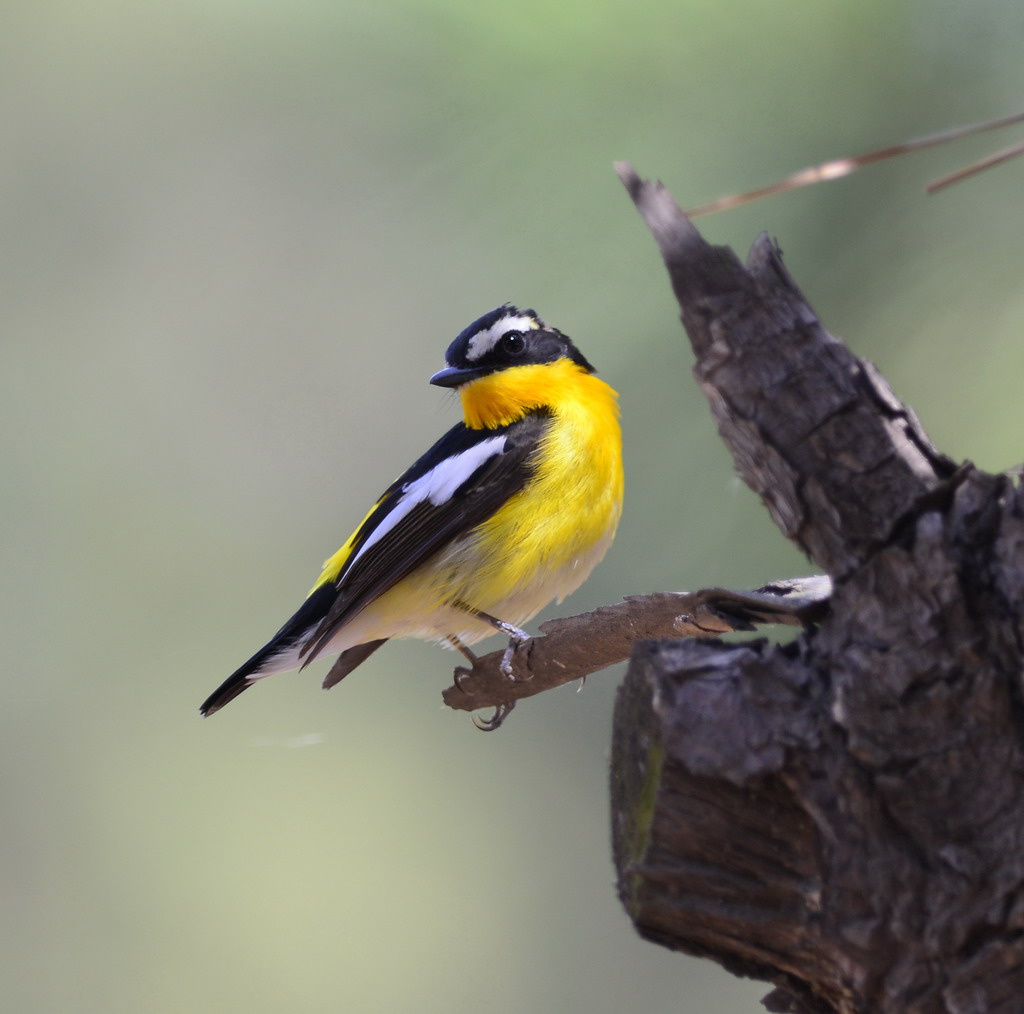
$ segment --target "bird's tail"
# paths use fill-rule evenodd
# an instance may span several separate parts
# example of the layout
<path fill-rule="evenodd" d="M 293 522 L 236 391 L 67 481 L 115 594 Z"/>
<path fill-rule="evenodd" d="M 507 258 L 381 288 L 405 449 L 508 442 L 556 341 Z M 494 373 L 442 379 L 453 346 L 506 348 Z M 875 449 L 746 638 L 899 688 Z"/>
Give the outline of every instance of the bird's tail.
<path fill-rule="evenodd" d="M 285 637 L 279 634 L 228 677 L 206 700 L 200 708 L 201 716 L 207 717 L 226 705 L 259 680 L 275 673 L 297 668 L 299 664 L 297 643 L 302 643 L 298 639 Z"/>
<path fill-rule="evenodd" d="M 212 693 L 200 707 L 200 713 L 203 717 L 207 717 L 226 705 L 255 682 L 247 677 L 243 668 L 233 674 Z"/>
<path fill-rule="evenodd" d="M 270 675 L 304 667 L 318 655 L 319 647 L 309 651 L 309 646 L 319 632 L 321 624 L 338 595 L 333 586 L 324 585 L 315 589 L 296 612 L 270 641 L 227 678 L 207 699 L 200 708 L 200 712 L 205 718 L 228 704 L 253 684 Z M 341 653 L 324 682 L 325 689 L 333 686 L 383 644 L 386 638 L 354 646 Z"/>
<path fill-rule="evenodd" d="M 297 668 L 299 651 L 298 644 L 292 647 L 282 644 L 280 638 L 275 638 L 229 677 L 208 698 L 199 709 L 203 717 L 207 717 L 226 705 L 259 680 L 280 671 Z M 330 689 L 386 642 L 386 638 L 354 646 L 342 652 L 323 681 L 323 689 Z"/>
<path fill-rule="evenodd" d="M 204 718 L 223 707 L 260 679 L 274 674 L 299 668 L 303 664 L 301 650 L 306 641 L 318 627 L 334 597 L 334 591 L 326 586 L 311 594 L 299 609 L 274 636 L 271 640 L 228 677 L 207 699 L 199 709 Z"/>

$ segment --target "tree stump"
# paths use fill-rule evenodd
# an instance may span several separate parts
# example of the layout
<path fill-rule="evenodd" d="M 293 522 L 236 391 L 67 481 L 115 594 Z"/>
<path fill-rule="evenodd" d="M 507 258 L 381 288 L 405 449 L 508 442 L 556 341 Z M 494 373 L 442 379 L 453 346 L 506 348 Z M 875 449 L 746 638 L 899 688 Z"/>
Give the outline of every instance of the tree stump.
<path fill-rule="evenodd" d="M 659 640 L 637 644 L 616 705 L 612 768 L 613 844 L 621 899 L 643 937 L 776 984 L 764 1003 L 770 1010 L 826 1014 L 1018 1014 L 1024 1010 L 1024 773 L 1022 675 L 1024 576 L 1024 496 L 1011 477 L 956 465 L 934 448 L 911 411 L 898 400 L 874 367 L 826 332 L 783 266 L 779 249 L 764 236 L 755 243 L 745 267 L 730 250 L 707 244 L 661 185 L 641 181 L 627 165 L 619 173 L 660 246 L 696 358 L 694 371 L 741 477 L 760 495 L 777 524 L 834 582 L 829 612 L 790 643 Z"/>

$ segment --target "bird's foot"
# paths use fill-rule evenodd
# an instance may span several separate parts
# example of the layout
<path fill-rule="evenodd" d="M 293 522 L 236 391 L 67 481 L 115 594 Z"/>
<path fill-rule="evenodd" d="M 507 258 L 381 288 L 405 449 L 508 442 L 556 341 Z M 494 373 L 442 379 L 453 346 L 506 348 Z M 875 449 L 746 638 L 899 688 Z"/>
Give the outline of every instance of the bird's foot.
<path fill-rule="evenodd" d="M 515 653 L 520 647 L 531 640 L 530 635 L 524 631 L 509 624 L 502 623 L 501 629 L 509 638 L 509 643 L 503 654 L 499 667 L 500 672 L 509 680 L 515 682 L 525 682 L 533 678 L 531 674 L 521 677 L 515 674 L 513 664 Z"/>
<path fill-rule="evenodd" d="M 515 702 L 513 701 L 506 704 L 496 705 L 494 713 L 489 719 L 480 719 L 475 714 L 471 716 L 474 725 L 482 731 L 488 732 L 497 730 L 503 723 L 507 717 L 515 707 Z"/>

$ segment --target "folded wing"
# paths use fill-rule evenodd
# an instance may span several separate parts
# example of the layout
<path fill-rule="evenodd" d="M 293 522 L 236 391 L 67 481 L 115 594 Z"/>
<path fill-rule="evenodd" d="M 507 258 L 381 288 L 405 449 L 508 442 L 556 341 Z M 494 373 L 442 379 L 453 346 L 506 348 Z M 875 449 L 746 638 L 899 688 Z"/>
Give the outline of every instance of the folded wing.
<path fill-rule="evenodd" d="M 337 597 L 302 649 L 305 666 L 321 652 L 342 625 L 455 539 L 482 524 L 525 485 L 534 472 L 536 451 L 551 422 L 549 415 L 537 411 L 500 430 L 476 430 L 458 424 L 387 491 L 351 541 L 351 549 L 333 582 Z"/>

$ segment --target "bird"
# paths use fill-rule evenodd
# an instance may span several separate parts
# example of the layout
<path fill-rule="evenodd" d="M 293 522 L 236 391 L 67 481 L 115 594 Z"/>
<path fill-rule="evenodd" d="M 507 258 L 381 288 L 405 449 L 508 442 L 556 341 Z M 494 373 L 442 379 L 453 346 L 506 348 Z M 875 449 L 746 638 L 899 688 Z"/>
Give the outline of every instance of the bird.
<path fill-rule="evenodd" d="M 505 303 L 468 325 L 447 347 L 444 366 L 429 383 L 458 392 L 464 417 L 386 489 L 342 547 L 324 563 L 322 573 L 300 607 L 271 639 L 234 672 L 200 706 L 202 716 L 212 715 L 262 678 L 303 667 L 319 656 L 338 655 L 322 683 L 325 690 L 334 686 L 391 638 L 418 638 L 456 649 L 474 663 L 470 646 L 498 632 L 509 638 L 500 671 L 513 680 L 515 649 L 530 637 L 521 627 L 553 600 L 561 601 L 580 586 L 609 549 L 622 512 L 623 472 L 617 393 L 602 379 L 568 336 L 545 322 L 533 311 Z M 502 705 L 479 728 L 497 728 L 513 705 Z"/>

